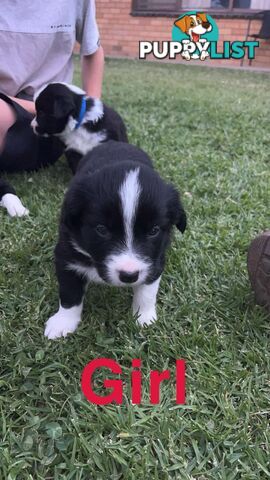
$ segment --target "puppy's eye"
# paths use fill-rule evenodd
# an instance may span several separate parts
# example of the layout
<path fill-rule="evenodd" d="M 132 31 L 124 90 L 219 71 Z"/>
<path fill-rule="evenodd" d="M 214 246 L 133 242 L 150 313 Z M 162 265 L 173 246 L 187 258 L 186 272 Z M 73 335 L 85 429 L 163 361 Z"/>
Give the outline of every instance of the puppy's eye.
<path fill-rule="evenodd" d="M 154 238 L 152 237 L 156 237 L 159 233 L 160 231 L 160 227 L 158 225 L 154 225 L 148 233 L 148 236 Z"/>
<path fill-rule="evenodd" d="M 95 231 L 97 232 L 99 236 L 104 238 L 109 236 L 110 235 L 109 231 L 105 225 L 100 224 L 95 227 Z"/>
<path fill-rule="evenodd" d="M 198 19 L 197 22 L 199 25 L 202 24 L 202 21 Z"/>

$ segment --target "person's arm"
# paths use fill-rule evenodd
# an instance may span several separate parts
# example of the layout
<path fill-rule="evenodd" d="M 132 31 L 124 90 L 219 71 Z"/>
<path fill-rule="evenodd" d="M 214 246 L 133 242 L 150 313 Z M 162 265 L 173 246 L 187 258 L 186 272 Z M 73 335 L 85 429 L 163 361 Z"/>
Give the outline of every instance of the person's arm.
<path fill-rule="evenodd" d="M 83 89 L 86 91 L 87 95 L 97 98 L 101 98 L 103 76 L 104 66 L 104 55 L 103 48 L 100 46 L 93 54 L 84 56 L 82 58 L 82 81 Z"/>
<path fill-rule="evenodd" d="M 10 96 L 11 99 L 16 102 L 20 105 L 26 110 L 31 113 L 34 114 L 36 113 L 35 106 L 35 102 Z"/>

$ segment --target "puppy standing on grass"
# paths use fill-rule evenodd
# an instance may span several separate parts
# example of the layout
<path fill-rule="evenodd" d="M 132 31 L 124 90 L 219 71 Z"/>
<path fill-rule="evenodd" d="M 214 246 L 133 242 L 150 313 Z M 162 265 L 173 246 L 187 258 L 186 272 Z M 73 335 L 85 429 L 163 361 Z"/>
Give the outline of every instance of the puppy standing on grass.
<path fill-rule="evenodd" d="M 186 227 L 186 215 L 180 201 L 178 193 L 172 185 L 165 183 L 154 169 L 148 155 L 140 149 L 127 143 L 110 141 L 96 147 L 83 158 L 77 172 L 71 183 L 63 204 L 59 232 L 59 239 L 55 251 L 55 262 L 59 288 L 60 303 L 58 312 L 47 321 L 44 335 L 52 340 L 75 331 L 81 318 L 85 290 L 88 282 L 98 282 L 121 287 L 128 286 L 133 287 L 133 313 L 138 316 L 139 323 L 147 325 L 156 320 L 156 298 L 162 273 L 165 263 L 165 256 L 174 224 L 183 233 Z"/>
<path fill-rule="evenodd" d="M 123 120 L 117 112 L 103 103 L 98 99 L 87 97 L 85 92 L 77 86 L 61 83 L 50 83 L 35 95 L 36 116 L 32 121 L 31 125 L 35 133 L 42 136 L 54 136 L 59 138 L 65 146 L 65 153 L 69 164 L 73 173 L 75 173 L 80 159 L 88 152 L 101 143 L 110 140 L 128 142 L 126 130 Z"/>

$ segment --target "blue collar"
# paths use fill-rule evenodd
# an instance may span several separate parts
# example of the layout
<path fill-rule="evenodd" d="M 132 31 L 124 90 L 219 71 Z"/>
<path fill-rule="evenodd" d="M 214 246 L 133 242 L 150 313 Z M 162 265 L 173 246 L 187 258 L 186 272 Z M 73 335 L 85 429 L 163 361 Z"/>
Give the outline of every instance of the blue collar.
<path fill-rule="evenodd" d="M 82 99 L 81 108 L 79 114 L 79 116 L 77 120 L 77 125 L 76 123 L 75 129 L 78 129 L 80 126 L 84 117 L 86 110 L 86 99 L 84 96 Z"/>

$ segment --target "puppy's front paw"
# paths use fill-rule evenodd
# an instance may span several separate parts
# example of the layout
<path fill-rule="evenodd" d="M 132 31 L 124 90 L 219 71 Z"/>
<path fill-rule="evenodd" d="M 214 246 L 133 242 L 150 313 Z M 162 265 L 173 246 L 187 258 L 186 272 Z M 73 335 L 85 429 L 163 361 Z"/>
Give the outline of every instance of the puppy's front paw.
<path fill-rule="evenodd" d="M 203 61 L 209 56 L 209 53 L 206 51 L 202 51 L 201 53 L 200 60 Z"/>
<path fill-rule="evenodd" d="M 16 216 L 20 217 L 25 216 L 29 214 L 29 211 L 25 208 L 20 200 L 16 195 L 12 194 L 4 194 L 2 198 L 0 205 L 6 209 L 8 213 L 11 217 L 16 217 Z"/>
<path fill-rule="evenodd" d="M 44 335 L 49 339 L 56 339 L 62 337 L 66 337 L 68 333 L 73 333 L 76 329 L 80 321 L 80 316 L 75 311 L 71 311 L 76 307 L 69 309 L 65 309 L 60 307 L 59 311 L 51 317 L 49 319 L 46 324 Z"/>
<path fill-rule="evenodd" d="M 191 58 L 190 54 L 186 49 L 182 54 L 182 56 L 184 59 L 189 61 Z"/>
<path fill-rule="evenodd" d="M 156 309 L 154 308 L 149 308 L 149 309 L 142 311 L 138 312 L 138 322 L 141 326 L 148 325 L 155 322 L 157 319 Z"/>

